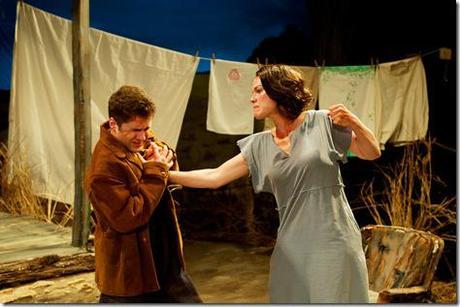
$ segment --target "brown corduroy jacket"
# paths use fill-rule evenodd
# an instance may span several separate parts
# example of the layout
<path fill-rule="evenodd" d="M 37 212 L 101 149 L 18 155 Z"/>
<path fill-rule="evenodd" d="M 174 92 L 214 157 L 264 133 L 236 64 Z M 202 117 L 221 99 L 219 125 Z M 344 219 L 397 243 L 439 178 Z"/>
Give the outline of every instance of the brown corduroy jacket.
<path fill-rule="evenodd" d="M 96 283 L 101 293 L 114 296 L 133 296 L 155 291 L 165 287 L 167 280 L 172 280 L 172 284 L 177 279 L 167 275 L 180 275 L 185 273 L 182 249 L 182 241 L 175 210 L 175 203 L 166 187 L 168 175 L 167 165 L 154 161 L 143 164 L 135 153 L 131 152 L 111 135 L 106 121 L 101 127 L 99 140 L 94 149 L 90 167 L 86 175 L 85 187 L 96 215 L 95 244 L 96 272 Z M 198 296 L 192 284 L 187 279 L 186 283 L 193 296 Z"/>

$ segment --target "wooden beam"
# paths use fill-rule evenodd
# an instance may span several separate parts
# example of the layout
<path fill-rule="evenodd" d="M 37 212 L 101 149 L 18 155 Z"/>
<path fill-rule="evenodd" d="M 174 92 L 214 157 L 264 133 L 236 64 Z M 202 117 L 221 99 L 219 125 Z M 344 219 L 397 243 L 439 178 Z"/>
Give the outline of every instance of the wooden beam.
<path fill-rule="evenodd" d="M 84 191 L 83 184 L 85 176 L 86 167 L 89 163 L 91 156 L 91 123 L 90 94 L 90 57 L 89 34 L 89 0 L 73 0 L 72 42 L 73 75 L 74 109 L 75 145 L 75 186 L 74 209 L 74 215 L 72 237 L 72 246 L 86 246 L 87 241 L 89 234 L 89 222 L 90 206 L 89 201 Z"/>
<path fill-rule="evenodd" d="M 80 254 L 60 257 L 56 255 L 50 255 L 30 260 L 23 260 L 0 264 L 0 289 L 14 287 L 39 280 L 55 278 L 61 276 L 74 274 L 84 272 L 94 271 L 95 267 L 95 258 L 93 253 L 84 253 Z"/>

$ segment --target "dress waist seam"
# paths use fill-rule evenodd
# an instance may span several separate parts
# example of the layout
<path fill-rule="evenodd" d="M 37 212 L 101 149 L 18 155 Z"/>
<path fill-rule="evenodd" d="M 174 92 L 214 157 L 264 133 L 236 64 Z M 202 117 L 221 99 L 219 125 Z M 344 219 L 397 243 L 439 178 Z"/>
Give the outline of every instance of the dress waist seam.
<path fill-rule="evenodd" d="M 343 188 L 346 186 L 342 183 L 337 183 L 337 184 L 326 186 L 315 187 L 307 189 L 302 190 L 297 194 L 293 194 L 290 198 L 286 203 L 285 205 L 278 207 L 280 208 L 275 208 L 275 210 L 279 211 L 284 208 L 288 206 L 287 204 L 291 202 L 294 196 L 295 196 L 298 198 L 300 194 L 317 190 L 335 187 L 339 187 Z"/>
<path fill-rule="evenodd" d="M 300 193 L 308 192 L 316 190 L 325 189 L 333 187 L 340 187 L 344 188 L 346 186 L 342 183 L 339 183 L 335 184 L 327 186 L 314 187 L 312 188 L 302 190 L 298 193 Z"/>

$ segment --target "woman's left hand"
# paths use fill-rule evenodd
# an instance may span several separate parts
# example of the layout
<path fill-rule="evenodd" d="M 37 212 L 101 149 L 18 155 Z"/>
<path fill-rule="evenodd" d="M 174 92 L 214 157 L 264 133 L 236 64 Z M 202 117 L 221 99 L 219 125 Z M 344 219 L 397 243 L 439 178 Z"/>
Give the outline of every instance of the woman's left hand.
<path fill-rule="evenodd" d="M 329 107 L 329 112 L 328 114 L 334 124 L 344 127 L 351 127 L 357 123 L 358 119 L 358 118 L 342 104 L 337 104 Z"/>
<path fill-rule="evenodd" d="M 376 139 L 372 131 L 361 122 L 357 116 L 352 113 L 342 104 L 339 104 L 330 106 L 328 115 L 334 124 L 344 127 L 352 129 L 352 138 L 349 150 L 362 159 L 371 160 L 378 158 L 381 154 L 378 141 Z"/>

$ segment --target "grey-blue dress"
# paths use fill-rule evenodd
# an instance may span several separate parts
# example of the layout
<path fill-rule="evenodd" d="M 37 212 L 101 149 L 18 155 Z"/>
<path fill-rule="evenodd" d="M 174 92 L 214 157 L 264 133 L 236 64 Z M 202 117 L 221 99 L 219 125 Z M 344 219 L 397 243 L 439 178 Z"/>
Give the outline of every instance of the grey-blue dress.
<path fill-rule="evenodd" d="M 271 303 L 368 303 L 368 279 L 365 258 L 362 248 L 361 235 L 347 200 L 340 172 L 339 161 L 346 161 L 346 152 L 351 142 L 351 130 L 334 126 L 324 110 L 317 111 L 312 110 L 307 112 L 304 122 L 291 133 L 291 152 L 289 156 L 277 146 L 270 131 L 266 131 L 249 136 L 237 142 L 242 154 L 248 165 L 255 192 L 270 192 L 275 196 L 280 221 L 276 244 L 272 255 L 270 267 L 269 294 Z"/>

